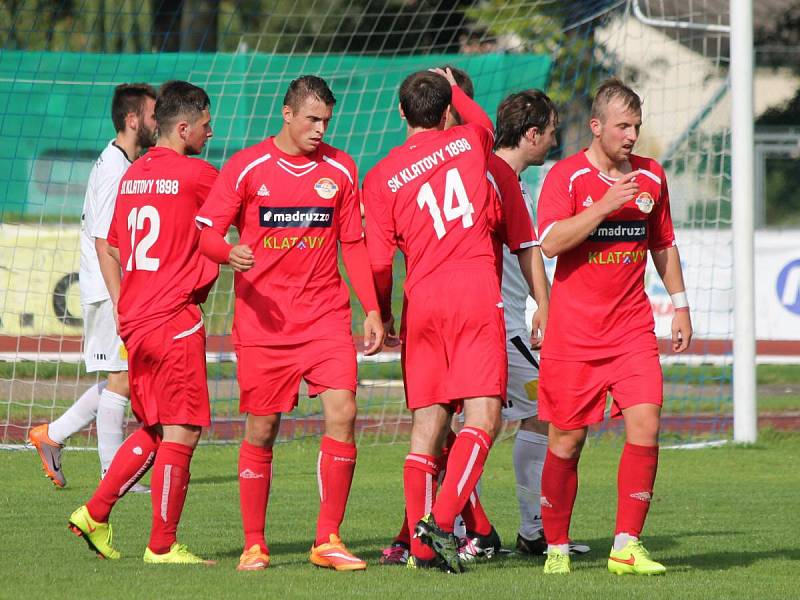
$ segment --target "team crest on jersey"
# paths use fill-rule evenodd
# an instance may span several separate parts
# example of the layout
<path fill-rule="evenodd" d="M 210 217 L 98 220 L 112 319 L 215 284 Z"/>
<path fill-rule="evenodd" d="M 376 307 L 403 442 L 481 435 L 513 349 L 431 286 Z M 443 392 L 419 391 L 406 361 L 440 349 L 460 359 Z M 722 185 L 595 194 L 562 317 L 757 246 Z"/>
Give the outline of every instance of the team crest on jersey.
<path fill-rule="evenodd" d="M 263 183 L 257 192 L 257 196 L 262 197 L 266 197 L 270 196 L 270 194 L 269 190 L 264 183 Z"/>
<path fill-rule="evenodd" d="M 585 200 L 583 201 L 582 206 L 587 208 L 593 204 L 593 199 L 590 197 L 592 196 L 587 196 Z"/>
<path fill-rule="evenodd" d="M 328 200 L 332 199 L 336 194 L 339 188 L 331 178 L 323 177 L 314 184 L 314 188 L 317 194 L 322 198 Z"/>
<path fill-rule="evenodd" d="M 643 192 L 636 198 L 635 203 L 641 212 L 648 214 L 651 212 L 654 206 L 654 200 L 652 196 L 647 192 Z"/>

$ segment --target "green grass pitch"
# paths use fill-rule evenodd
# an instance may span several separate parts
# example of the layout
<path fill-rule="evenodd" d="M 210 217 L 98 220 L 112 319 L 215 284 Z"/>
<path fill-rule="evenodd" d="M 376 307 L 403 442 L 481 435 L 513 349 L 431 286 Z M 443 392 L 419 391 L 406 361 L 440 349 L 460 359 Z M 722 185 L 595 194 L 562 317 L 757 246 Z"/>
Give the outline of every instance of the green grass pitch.
<path fill-rule="evenodd" d="M 92 452 L 66 451 L 64 464 L 69 486 L 56 491 L 44 477 L 34 451 L 0 452 L 3 548 L 0 552 L 0 598 L 282 598 L 289 597 L 344 598 L 464 597 L 471 598 L 672 598 L 796 598 L 800 555 L 800 434 L 766 434 L 755 446 L 662 451 L 656 493 L 644 537 L 654 557 L 669 566 L 665 578 L 615 577 L 604 568 L 614 520 L 616 467 L 621 443 L 618 438 L 591 439 L 582 459 L 580 487 L 571 535 L 593 546 L 591 554 L 573 561 L 573 574 L 567 577 L 544 577 L 541 559 L 527 560 L 511 555 L 473 566 L 462 576 L 378 566 L 378 555 L 399 526 L 403 504 L 401 470 L 406 445 L 362 446 L 343 535 L 350 548 L 370 561 L 367 572 L 337 573 L 318 569 L 306 562 L 318 504 L 315 473 L 317 442 L 310 439 L 277 446 L 267 528 L 273 566 L 264 572 L 238 573 L 235 569 L 242 542 L 237 493 L 236 446 L 202 446 L 195 455 L 191 486 L 178 538 L 199 554 L 220 561 L 216 567 L 145 566 L 141 559 L 149 531 L 150 501 L 148 496 L 130 495 L 121 501 L 112 516 L 116 545 L 124 555 L 119 562 L 100 561 L 66 527 L 67 516 L 91 494 L 97 477 L 97 456 Z M 495 446 L 483 478 L 483 500 L 506 546 L 513 545 L 518 520 L 511 460 L 512 441 L 506 439 Z"/>

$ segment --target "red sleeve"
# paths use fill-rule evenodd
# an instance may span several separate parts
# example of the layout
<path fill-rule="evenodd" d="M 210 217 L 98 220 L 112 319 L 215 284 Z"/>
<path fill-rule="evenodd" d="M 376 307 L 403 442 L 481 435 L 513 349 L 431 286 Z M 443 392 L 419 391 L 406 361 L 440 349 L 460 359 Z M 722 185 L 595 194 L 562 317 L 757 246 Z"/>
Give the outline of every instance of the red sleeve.
<path fill-rule="evenodd" d="M 530 216 L 526 207 L 522 194 L 519 181 L 515 178 L 498 176 L 496 180 L 501 198 L 502 224 L 504 237 L 503 241 L 512 253 L 535 245 L 536 238 Z"/>
<path fill-rule="evenodd" d="M 227 264 L 232 246 L 225 241 L 224 237 L 211 227 L 202 227 L 199 243 L 199 249 L 202 254 L 218 264 Z"/>
<path fill-rule="evenodd" d="M 196 217 L 199 226 L 206 226 L 211 227 L 218 233 L 223 236 L 227 233 L 228 229 L 238 214 L 243 201 L 245 184 L 244 180 L 236 182 L 240 171 L 237 167 L 236 161 L 230 161 L 226 163 L 211 187 L 204 202 L 200 208 Z"/>
<path fill-rule="evenodd" d="M 494 131 L 492 121 L 479 105 L 467 95 L 457 85 L 451 88 L 453 93 L 452 102 L 453 106 L 462 118 L 464 126 L 468 127 L 479 140 L 479 144 L 485 156 L 489 157 L 493 151 L 494 137 Z"/>
<path fill-rule="evenodd" d="M 117 229 L 120 217 L 119 216 L 120 207 L 119 203 L 116 203 L 111 222 L 107 236 L 107 241 L 109 245 L 118 248 L 119 246 L 119 240 L 117 232 Z"/>
<path fill-rule="evenodd" d="M 575 205 L 568 178 L 564 169 L 558 168 L 558 162 L 546 176 L 539 199 L 537 210 L 539 233 L 539 240 L 543 241 L 550 227 L 557 222 L 575 216 Z"/>
<path fill-rule="evenodd" d="M 518 179 L 518 182 L 523 199 L 526 211 L 532 228 L 534 245 L 539 245 L 538 236 L 533 216 L 536 210 L 532 194 L 529 187 L 522 179 Z"/>
<path fill-rule="evenodd" d="M 461 117 L 464 124 L 472 124 L 480 126 L 482 129 L 487 130 L 492 137 L 494 129 L 492 121 L 479 104 L 472 99 L 458 86 L 452 86 L 452 105 Z"/>
<path fill-rule="evenodd" d="M 363 239 L 364 235 L 361 214 L 361 202 L 358 184 L 358 176 L 355 166 L 352 170 L 348 170 L 352 179 L 347 181 L 342 191 L 337 220 L 338 234 L 338 240 L 344 243 L 351 242 Z"/>
<path fill-rule="evenodd" d="M 384 323 L 388 322 L 392 316 L 391 297 L 392 297 L 393 279 L 392 265 L 387 266 L 373 267 L 373 273 L 375 286 L 381 313 L 381 318 Z"/>
<path fill-rule="evenodd" d="M 391 266 L 396 249 L 396 237 L 393 212 L 380 188 L 381 184 L 378 180 L 380 176 L 376 169 L 372 169 L 367 175 L 364 181 L 363 192 L 363 200 L 365 212 L 366 234 L 366 244 L 372 268 Z"/>
<path fill-rule="evenodd" d="M 365 243 L 362 239 L 350 242 L 342 243 L 342 258 L 353 289 L 360 301 L 365 312 L 368 313 L 379 308 L 373 280 L 373 276 Z"/>
<path fill-rule="evenodd" d="M 661 186 L 659 199 L 649 217 L 649 225 L 650 231 L 648 237 L 648 248 L 655 251 L 664 249 L 674 245 L 675 240 L 670 208 L 669 197 L 666 175 L 663 170 L 659 170 L 661 181 Z"/>
<path fill-rule="evenodd" d="M 498 239 L 505 245 L 507 245 L 507 236 L 505 224 L 503 220 L 501 201 L 497 189 L 491 179 L 488 188 L 488 192 L 487 215 L 489 224 L 489 228 Z M 491 177 L 491 173 L 487 173 L 487 178 Z"/>

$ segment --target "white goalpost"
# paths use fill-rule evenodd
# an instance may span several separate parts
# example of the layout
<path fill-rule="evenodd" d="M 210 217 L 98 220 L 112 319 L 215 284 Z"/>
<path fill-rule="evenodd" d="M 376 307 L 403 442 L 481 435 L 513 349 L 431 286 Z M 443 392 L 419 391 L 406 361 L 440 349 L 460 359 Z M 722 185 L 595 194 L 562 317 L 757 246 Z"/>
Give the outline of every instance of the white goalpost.
<path fill-rule="evenodd" d="M 734 441 L 755 443 L 757 437 L 756 354 L 754 268 L 754 153 L 753 66 L 753 0 L 730 0 L 731 35 L 731 74 L 732 108 L 731 112 L 732 204 L 732 223 L 734 246 L 735 283 L 733 359 Z"/>

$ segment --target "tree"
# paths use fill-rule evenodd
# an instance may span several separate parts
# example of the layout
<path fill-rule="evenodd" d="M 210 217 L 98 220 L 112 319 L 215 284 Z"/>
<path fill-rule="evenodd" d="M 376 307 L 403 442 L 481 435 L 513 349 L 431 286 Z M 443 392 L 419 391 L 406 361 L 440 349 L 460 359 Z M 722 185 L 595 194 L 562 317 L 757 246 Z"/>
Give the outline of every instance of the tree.
<path fill-rule="evenodd" d="M 219 4 L 219 0 L 184 0 L 182 7 L 180 26 L 181 31 L 180 46 L 180 51 L 212 52 L 217 50 L 217 35 Z"/>
<path fill-rule="evenodd" d="M 484 37 L 493 37 L 498 47 L 511 52 L 527 52 L 549 55 L 553 61 L 547 93 L 559 107 L 562 146 L 567 153 L 584 145 L 588 136 L 586 125 L 593 91 L 599 82 L 608 76 L 610 67 L 615 61 L 606 48 L 595 39 L 594 32 L 601 20 L 592 17 L 614 3 L 606 0 L 578 0 L 568 3 L 510 3 L 505 0 L 487 0 L 466 10 L 466 15 L 474 22 L 476 30 Z"/>
<path fill-rule="evenodd" d="M 463 9 L 475 3 L 467 0 L 80 0 L 6 0 L 0 4 L 0 47 L 7 49 L 108 52 L 231 52 L 246 50 L 270 53 L 320 53 L 329 52 L 386 55 L 434 52 L 458 52 L 460 38 L 468 30 Z"/>
<path fill-rule="evenodd" d="M 151 50 L 150 36 L 152 19 L 149 2 L 136 0 L 9 0 L 0 4 L 0 48 L 7 49 L 54 51 L 128 52 L 146 52 Z"/>
<path fill-rule="evenodd" d="M 325 2 L 314 0 L 251 0 L 237 3 L 234 14 L 226 19 L 228 26 L 220 35 L 224 50 L 234 50 L 243 42 L 248 49 L 262 52 L 299 53 L 349 52 L 354 54 L 399 55 L 417 52 L 457 52 L 459 36 L 465 31 L 463 7 L 472 3 L 464 0 L 332 0 Z"/>

